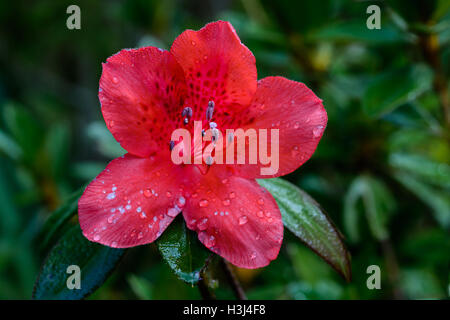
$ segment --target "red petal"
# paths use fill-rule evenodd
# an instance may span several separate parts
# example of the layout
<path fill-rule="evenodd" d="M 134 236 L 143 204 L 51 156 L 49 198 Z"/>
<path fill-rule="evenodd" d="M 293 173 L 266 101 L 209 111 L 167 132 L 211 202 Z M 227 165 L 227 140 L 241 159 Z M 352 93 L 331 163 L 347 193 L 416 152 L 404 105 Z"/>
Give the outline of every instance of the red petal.
<path fill-rule="evenodd" d="M 258 88 L 254 98 L 246 114 L 236 119 L 235 126 L 246 130 L 253 127 L 258 133 L 258 129 L 279 129 L 279 168 L 276 173 L 268 175 L 262 175 L 260 169 L 269 165 L 260 165 L 258 156 L 258 165 L 234 165 L 237 175 L 249 178 L 268 178 L 286 175 L 295 170 L 308 160 L 314 152 L 324 132 L 327 122 L 327 115 L 321 100 L 308 88 L 302 83 L 292 81 L 282 77 L 268 77 L 258 81 Z M 271 146 L 270 130 L 267 130 L 268 144 L 267 149 L 270 155 Z"/>
<path fill-rule="evenodd" d="M 153 158 L 142 159 L 128 154 L 123 157 L 113 160 L 101 174 L 88 186 L 80 199 L 78 208 L 80 225 L 84 235 L 90 240 L 109 246 L 122 248 L 135 246 L 153 242 L 166 228 L 180 211 L 184 201 L 177 186 L 177 173 L 181 166 L 175 166 L 169 161 L 164 161 L 160 158 Z"/>
<path fill-rule="evenodd" d="M 207 105 L 209 100 L 213 100 L 216 106 L 213 118 L 219 117 L 229 112 L 232 107 L 247 106 L 250 102 L 256 90 L 257 82 L 257 74 L 254 56 L 248 48 L 242 44 L 235 30 L 228 22 L 219 21 L 208 24 L 198 31 L 187 30 L 176 38 L 171 48 L 171 52 L 184 70 L 189 91 L 189 103 L 194 112 L 194 119 L 204 119 Z"/>
<path fill-rule="evenodd" d="M 184 73 L 170 52 L 151 47 L 123 50 L 108 59 L 103 65 L 103 70 L 100 82 L 99 98 L 101 102 L 103 115 L 109 129 L 120 144 L 131 153 L 143 157 L 147 157 L 162 146 L 166 148 L 170 140 L 170 135 L 174 127 L 173 121 L 180 117 L 185 89 Z"/>
<path fill-rule="evenodd" d="M 189 228 L 198 232 L 199 240 L 212 251 L 239 267 L 248 268 L 256 268 L 263 267 L 276 258 L 279 252 L 283 236 L 283 225 L 280 212 L 274 199 L 267 191 L 252 180 L 234 176 L 217 175 L 220 171 L 214 172 L 214 165 L 207 175 L 199 177 L 197 184 L 197 188 L 188 201 L 183 211 L 183 215 Z"/>

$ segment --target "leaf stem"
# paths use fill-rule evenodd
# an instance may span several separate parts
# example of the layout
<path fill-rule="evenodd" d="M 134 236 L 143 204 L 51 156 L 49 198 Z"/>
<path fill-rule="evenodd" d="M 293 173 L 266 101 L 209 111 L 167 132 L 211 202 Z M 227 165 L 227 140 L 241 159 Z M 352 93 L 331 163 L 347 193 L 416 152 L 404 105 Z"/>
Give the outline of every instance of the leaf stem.
<path fill-rule="evenodd" d="M 238 279 L 234 273 L 231 266 L 230 265 L 226 260 L 222 259 L 221 258 L 221 263 L 226 277 L 235 295 L 238 300 L 247 300 L 246 294 L 245 293 Z"/>
<path fill-rule="evenodd" d="M 206 280 L 203 277 L 198 281 L 197 286 L 201 295 L 204 301 L 205 300 L 216 300 L 216 296 L 215 295 L 210 289 L 207 284 Z"/>

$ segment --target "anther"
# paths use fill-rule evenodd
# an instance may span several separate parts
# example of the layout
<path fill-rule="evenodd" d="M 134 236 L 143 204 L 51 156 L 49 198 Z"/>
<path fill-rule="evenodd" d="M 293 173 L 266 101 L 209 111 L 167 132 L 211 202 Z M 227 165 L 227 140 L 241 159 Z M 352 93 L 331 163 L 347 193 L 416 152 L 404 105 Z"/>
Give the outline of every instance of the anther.
<path fill-rule="evenodd" d="M 170 147 L 170 151 L 172 151 L 175 145 L 175 143 L 172 139 L 170 142 L 170 146 L 168 147 Z"/>
<path fill-rule="evenodd" d="M 228 135 L 228 143 L 232 143 L 234 139 L 234 135 L 231 131 Z"/>
<path fill-rule="evenodd" d="M 210 122 L 209 124 L 211 129 L 216 128 L 217 128 L 217 124 L 214 122 Z"/>
<path fill-rule="evenodd" d="M 212 137 L 212 141 L 214 142 L 218 140 L 219 136 L 219 130 L 215 128 L 213 128 L 211 129 Z"/>
<path fill-rule="evenodd" d="M 205 162 L 208 166 L 212 165 L 213 161 L 213 158 L 211 156 L 207 156 L 206 160 L 205 158 Z"/>
<path fill-rule="evenodd" d="M 184 124 L 188 124 L 189 121 L 193 114 L 192 108 L 189 107 L 185 107 L 182 112 L 182 117 L 184 117 Z"/>
<path fill-rule="evenodd" d="M 212 119 L 214 110 L 214 107 L 215 105 L 213 101 L 209 101 L 208 104 L 208 106 L 206 110 L 206 119 L 208 122 Z"/>

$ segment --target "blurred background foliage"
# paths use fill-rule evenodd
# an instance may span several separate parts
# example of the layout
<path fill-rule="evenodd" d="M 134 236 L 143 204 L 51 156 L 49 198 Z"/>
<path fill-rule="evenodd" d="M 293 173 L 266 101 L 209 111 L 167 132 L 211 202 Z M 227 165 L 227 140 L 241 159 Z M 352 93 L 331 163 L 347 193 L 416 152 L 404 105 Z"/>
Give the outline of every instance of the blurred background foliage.
<path fill-rule="evenodd" d="M 176 0 L 154 1 L 139 0 L 121 1 L 31 1 L 0 1 L 0 299 L 30 298 L 33 285 L 44 256 L 38 249 L 37 236 L 49 214 L 69 196 L 96 176 L 110 160 L 124 153 L 107 130 L 101 115 L 97 94 L 102 61 L 120 49 L 151 45 L 168 49 L 175 37 L 187 28 L 198 29 L 208 22 L 220 19 L 232 22 L 243 41 L 255 55 L 259 76 L 280 75 L 306 83 L 323 100 L 330 119 L 324 136 L 311 160 L 287 178 L 313 196 L 330 215 L 345 237 L 352 256 L 353 281 L 347 284 L 326 264 L 287 231 L 279 258 L 263 270 L 236 270 L 250 299 L 393 299 L 448 298 L 450 274 L 450 167 L 449 122 L 450 2 L 445 0 L 415 1 L 360 1 L 220 0 L 200 1 Z M 200 298 L 198 290 L 178 280 L 160 256 L 154 244 L 130 250 L 118 269 L 90 298 L 145 299 Z M 382 21 L 380 30 L 366 29 L 366 8 L 371 4 L 380 5 Z M 373 264 L 380 265 L 382 273 L 382 290 L 367 290 L 367 267 Z M 72 3 L 81 7 L 81 30 L 68 30 L 66 9 Z M 218 277 L 216 293 L 218 298 L 232 298 L 231 289 Z"/>

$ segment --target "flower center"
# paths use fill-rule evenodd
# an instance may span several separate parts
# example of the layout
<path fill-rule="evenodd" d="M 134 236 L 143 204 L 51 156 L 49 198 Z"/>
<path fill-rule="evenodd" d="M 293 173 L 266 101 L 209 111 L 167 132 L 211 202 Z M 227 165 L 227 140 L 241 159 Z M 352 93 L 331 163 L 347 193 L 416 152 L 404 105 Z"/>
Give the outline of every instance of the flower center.
<path fill-rule="evenodd" d="M 209 101 L 206 110 L 205 114 L 206 122 L 208 127 L 206 130 L 202 128 L 201 133 L 201 138 L 199 134 L 196 138 L 195 132 L 191 140 L 191 145 L 201 145 L 201 148 L 197 148 L 193 147 L 191 149 L 190 155 L 193 159 L 193 163 L 197 165 L 201 172 L 205 174 L 207 173 L 209 168 L 214 162 L 213 157 L 215 150 L 217 141 L 219 140 L 220 134 L 219 130 L 217 127 L 217 123 L 212 121 L 214 113 L 215 104 L 214 101 Z M 191 121 L 193 115 L 193 111 L 191 107 L 185 107 L 181 113 L 182 121 L 185 126 L 188 126 Z M 210 151 L 210 155 L 208 155 L 203 158 L 203 152 L 208 144 L 204 141 L 204 137 L 208 134 L 208 139 L 210 138 L 212 151 Z M 171 140 L 169 144 L 170 151 L 172 151 L 177 144 L 182 142 L 181 141 L 177 142 Z M 200 123 L 204 124 L 203 119 Z M 200 160 L 201 165 L 198 164 Z M 206 163 L 206 167 L 204 166 Z"/>

